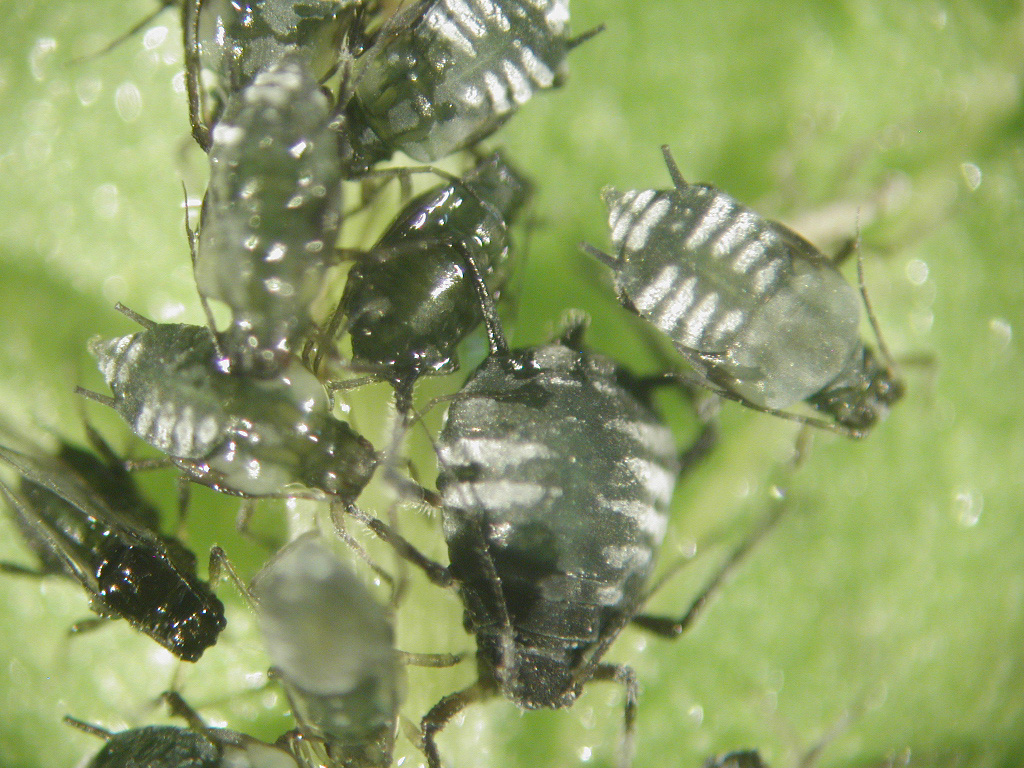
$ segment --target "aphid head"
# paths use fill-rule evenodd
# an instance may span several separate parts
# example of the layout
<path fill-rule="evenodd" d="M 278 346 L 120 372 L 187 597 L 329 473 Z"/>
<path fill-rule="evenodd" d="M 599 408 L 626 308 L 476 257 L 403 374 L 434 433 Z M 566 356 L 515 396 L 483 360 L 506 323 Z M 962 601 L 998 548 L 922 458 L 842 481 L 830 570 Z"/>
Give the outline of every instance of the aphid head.
<path fill-rule="evenodd" d="M 353 500 L 364 488 L 372 476 L 378 462 L 378 456 L 372 445 L 343 421 L 329 418 L 315 445 L 305 452 L 300 470 L 300 482 L 311 488 L 319 489 L 330 495 L 339 497 L 344 500 Z"/>
<path fill-rule="evenodd" d="M 886 416 L 890 407 L 905 395 L 905 385 L 890 366 L 883 365 L 868 348 L 864 347 L 858 364 L 849 368 L 838 380 L 808 401 L 818 409 L 832 416 L 838 425 L 849 430 L 856 436 L 862 436 L 877 422 Z"/>

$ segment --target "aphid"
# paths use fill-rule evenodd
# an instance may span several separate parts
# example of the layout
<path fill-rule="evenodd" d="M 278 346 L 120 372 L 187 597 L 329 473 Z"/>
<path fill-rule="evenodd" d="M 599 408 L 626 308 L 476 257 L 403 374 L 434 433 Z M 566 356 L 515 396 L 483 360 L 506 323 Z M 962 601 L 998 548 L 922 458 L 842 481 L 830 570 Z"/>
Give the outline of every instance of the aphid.
<path fill-rule="evenodd" d="M 442 699 L 422 720 L 423 745 L 431 768 L 442 764 L 434 740 L 436 732 L 463 707 L 497 693 L 526 709 L 569 707 L 591 680 L 615 681 L 626 687 L 626 760 L 628 764 L 637 693 L 636 677 L 630 668 L 600 661 L 624 625 L 635 620 L 648 629 L 673 637 L 684 631 L 721 579 L 721 573 L 680 620 L 637 615 L 647 596 L 647 581 L 666 528 L 668 504 L 684 461 L 677 457 L 673 434 L 647 403 L 651 383 L 636 378 L 608 358 L 585 351 L 581 346 L 582 322 L 569 328 L 561 340 L 544 346 L 510 351 L 490 312 L 486 317 L 493 351 L 452 401 L 437 444 L 443 528 L 451 562 L 446 575 L 456 583 L 465 607 L 465 626 L 476 636 L 478 679 L 472 686 Z M 694 462 L 709 445 L 710 427 L 683 456 Z M 735 564 L 748 545 L 725 566 Z"/>
<path fill-rule="evenodd" d="M 377 602 L 360 580 L 344 566 L 316 535 L 304 535 L 276 554 L 253 579 L 250 590 L 276 675 L 285 688 L 298 725 L 301 742 L 326 765 L 349 768 L 386 768 L 390 765 L 404 685 L 404 671 L 395 646 L 390 612 Z"/>
<path fill-rule="evenodd" d="M 187 87 L 193 136 L 204 150 L 209 150 L 211 142 L 211 126 L 217 123 L 229 98 L 253 81 L 260 72 L 271 68 L 287 57 L 301 59 L 315 80 L 320 81 L 331 74 L 339 64 L 347 47 L 345 40 L 348 34 L 359 34 L 351 28 L 366 2 L 362 0 L 183 0 L 183 22 Z"/>
<path fill-rule="evenodd" d="M 344 501 L 352 501 L 370 480 L 378 458 L 369 442 L 330 414 L 326 394 L 320 382 L 295 360 L 276 378 L 257 379 L 226 373 L 218 367 L 212 336 L 206 327 L 174 324 L 159 324 L 134 316 L 146 327 L 137 333 L 106 341 L 95 339 L 89 345 L 114 397 L 79 391 L 114 408 L 138 436 L 168 455 L 191 479 L 221 491 L 247 497 L 304 495 L 290 489 L 295 483 Z"/>
<path fill-rule="evenodd" d="M 757 751 L 752 750 L 748 751 L 740 751 L 728 753 L 724 755 L 710 758 L 703 763 L 703 768 L 768 768 L 761 758 Z"/>
<path fill-rule="evenodd" d="M 354 264 L 348 275 L 345 290 L 331 329 L 336 328 L 344 317 L 350 335 L 355 366 L 377 372 L 394 384 L 399 405 L 408 403 L 413 382 L 424 374 L 448 373 L 458 368 L 456 345 L 481 322 L 482 313 L 469 259 L 491 290 L 500 283 L 509 251 L 507 227 L 530 194 L 529 183 L 495 152 L 464 177 L 428 191 L 410 202 L 376 244 Z"/>
<path fill-rule="evenodd" d="M 329 102 L 301 59 L 290 56 L 257 76 L 251 84 L 229 98 L 222 118 L 214 130 L 210 158 L 210 183 L 204 200 L 198 245 L 194 263 L 196 282 L 201 296 L 223 301 L 232 309 L 232 327 L 221 337 L 233 371 L 271 377 L 286 367 L 293 345 L 310 327 L 309 307 L 323 287 L 324 272 L 333 253 L 340 223 L 341 169 Z"/>
<path fill-rule="evenodd" d="M 87 768 L 297 768 L 301 765 L 292 754 L 281 747 L 269 745 L 244 734 L 220 728 L 208 728 L 194 711 L 176 694 L 164 694 L 175 713 L 185 716 L 190 722 L 190 728 L 170 726 L 145 726 L 114 733 L 71 717 L 65 717 L 65 722 L 88 733 L 105 739 L 106 743 L 88 763 Z"/>
<path fill-rule="evenodd" d="M 349 130 L 355 156 L 363 159 L 363 169 L 399 150 L 422 162 L 433 161 L 470 146 L 495 131 L 538 90 L 559 86 L 567 76 L 566 53 L 589 35 L 573 41 L 569 37 L 569 0 L 490 0 L 466 3 L 459 0 L 418 0 L 399 12 L 384 26 L 371 47 L 359 59 L 353 97 L 348 106 Z"/>
<path fill-rule="evenodd" d="M 711 389 L 748 406 L 793 418 L 783 410 L 803 400 L 832 418 L 838 430 L 861 437 L 905 391 L 890 362 L 880 362 L 859 338 L 859 293 L 842 278 L 835 265 L 808 242 L 784 225 L 763 218 L 713 186 L 686 184 L 666 147 L 662 148 L 675 186 L 672 190 L 605 191 L 614 256 L 587 246 L 587 250 L 612 269 L 620 302 L 664 332 Z M 882 346 L 884 360 L 890 359 Z"/>
<path fill-rule="evenodd" d="M 183 660 L 195 661 L 213 644 L 226 624 L 221 602 L 196 574 L 196 558 L 178 540 L 158 534 L 148 505 L 133 506 L 138 494 L 132 482 L 81 449 L 64 447 L 57 457 L 31 456 L 0 445 L 0 459 L 21 474 L 22 480 L 17 490 L 0 481 L 0 491 L 13 512 L 31 547 L 40 555 L 44 573 L 63 573 L 79 582 L 90 596 L 92 610 L 106 618 L 123 618 Z"/>

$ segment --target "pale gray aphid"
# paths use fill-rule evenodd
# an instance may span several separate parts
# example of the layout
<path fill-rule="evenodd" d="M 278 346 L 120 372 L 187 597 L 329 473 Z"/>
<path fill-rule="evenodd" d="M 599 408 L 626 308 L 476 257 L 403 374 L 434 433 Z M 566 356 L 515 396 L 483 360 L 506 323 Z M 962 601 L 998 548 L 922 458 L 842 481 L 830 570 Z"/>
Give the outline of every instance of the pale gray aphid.
<path fill-rule="evenodd" d="M 359 60 L 354 96 L 348 112 L 355 145 L 379 143 L 389 148 L 379 156 L 388 156 L 397 148 L 419 161 L 433 161 L 469 146 L 496 130 L 537 91 L 561 85 L 567 73 L 566 55 L 575 42 L 569 38 L 569 0 L 421 0 L 405 8 L 383 27 L 376 41 Z"/>
<path fill-rule="evenodd" d="M 341 168 L 330 103 L 301 58 L 291 56 L 258 75 L 251 84 L 231 96 L 214 131 L 210 154 L 210 182 L 204 201 L 194 269 L 200 295 L 225 302 L 232 309 L 232 324 L 221 340 L 235 371 L 273 376 L 286 366 L 294 347 L 312 325 L 308 309 L 323 288 L 324 271 L 333 255 L 340 222 Z"/>
<path fill-rule="evenodd" d="M 273 557 L 253 579 L 250 589 L 271 660 L 291 703 L 303 742 L 331 766 L 351 768 L 386 768 L 390 766 L 405 675 L 395 646 L 390 611 L 378 603 L 361 581 L 347 569 L 315 534 L 308 534 L 293 541 Z"/>
<path fill-rule="evenodd" d="M 604 191 L 614 252 L 611 256 L 589 247 L 588 251 L 611 267 L 620 301 L 667 335 L 700 375 L 719 392 L 754 407 L 778 412 L 804 400 L 834 419 L 841 430 L 859 436 L 886 414 L 890 405 L 902 396 L 903 387 L 888 364 L 880 363 L 860 338 L 860 295 L 818 249 L 784 225 L 764 218 L 713 186 L 685 183 L 664 147 L 675 188 L 667 190 Z"/>
<path fill-rule="evenodd" d="M 331 414 L 324 386 L 295 360 L 277 377 L 258 379 L 226 373 L 219 366 L 210 330 L 201 326 L 150 323 L 143 331 L 109 340 L 94 339 L 89 346 L 114 397 L 94 396 L 117 410 L 139 437 L 170 456 L 192 479 L 228 493 L 252 497 L 303 494 L 302 486 L 351 502 L 371 479 L 378 457 L 369 442 Z"/>

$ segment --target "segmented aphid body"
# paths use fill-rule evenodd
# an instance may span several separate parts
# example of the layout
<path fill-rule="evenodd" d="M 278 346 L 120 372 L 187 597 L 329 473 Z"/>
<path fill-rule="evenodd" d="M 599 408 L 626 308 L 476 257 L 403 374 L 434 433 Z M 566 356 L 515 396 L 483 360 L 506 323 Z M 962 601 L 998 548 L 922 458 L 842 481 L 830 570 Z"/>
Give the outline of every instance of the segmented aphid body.
<path fill-rule="evenodd" d="M 113 393 L 113 406 L 138 436 L 174 459 L 193 479 L 226 492 L 246 496 L 285 496 L 296 483 L 348 501 L 356 498 L 371 477 L 378 459 L 371 445 L 344 422 L 332 417 L 324 389 L 316 378 L 295 361 L 276 377 L 257 379 L 226 373 L 216 366 L 216 354 L 210 332 L 204 327 L 173 324 L 156 324 L 140 332 L 108 341 L 94 340 L 89 347 Z"/>
<path fill-rule="evenodd" d="M 346 36 L 350 34 L 364 0 L 183 0 L 183 26 L 191 120 L 196 138 L 204 149 L 209 149 L 209 126 L 218 123 L 227 100 L 252 82 L 260 72 L 270 69 L 286 58 L 301 59 L 314 80 L 320 81 L 331 74 L 345 56 Z"/>
<path fill-rule="evenodd" d="M 195 268 L 196 281 L 201 295 L 226 302 L 232 310 L 232 323 L 223 340 L 234 371 L 269 376 L 279 373 L 287 364 L 294 343 L 305 334 L 310 325 L 309 308 L 323 287 L 324 270 L 333 256 L 340 220 L 341 168 L 329 101 L 300 59 L 290 58 L 257 76 L 254 82 L 229 99 L 222 119 L 214 129 L 210 158 L 210 183 L 204 202 Z"/>
<path fill-rule="evenodd" d="M 616 635 L 641 607 L 646 583 L 666 529 L 668 508 L 679 467 L 672 433 L 632 386 L 631 376 L 609 359 L 563 342 L 490 356 L 468 381 L 450 406 L 438 443 L 444 534 L 466 612 L 466 623 L 476 636 L 481 680 L 523 708 L 569 706 L 598 669 L 600 658 Z M 484 559 L 491 560 L 498 579 L 496 584 Z M 489 558 L 481 556 L 481 536 Z"/>
<path fill-rule="evenodd" d="M 567 73 L 566 57 L 570 47 L 568 0 L 422 0 L 399 12 L 381 31 L 374 44 L 360 57 L 354 96 L 347 111 L 357 156 L 365 156 L 364 168 L 399 149 L 419 161 L 433 161 L 470 146 L 495 131 L 537 91 L 560 85 Z"/>
<path fill-rule="evenodd" d="M 456 345 L 482 321 L 481 302 L 466 259 L 470 257 L 492 292 L 501 283 L 509 251 L 508 226 L 529 195 L 530 184 L 496 153 L 482 162 L 461 180 L 434 188 L 408 203 L 379 242 L 350 269 L 339 312 L 346 318 L 355 363 L 380 372 L 405 393 L 420 375 L 449 372 L 457 368 Z"/>
<path fill-rule="evenodd" d="M 390 765 L 405 676 L 396 651 L 390 612 L 377 602 L 360 580 L 314 535 L 305 535 L 281 550 L 254 578 L 250 590 L 257 603 L 257 613 L 270 656 L 294 710 L 302 740 L 309 746 L 321 749 L 328 765 L 349 768 L 385 768 Z"/>
<path fill-rule="evenodd" d="M 150 768 L 298 768 L 298 762 L 285 750 L 261 742 L 248 736 L 224 729 L 205 729 L 201 731 L 171 726 L 146 726 L 111 734 L 106 743 L 88 764 L 88 768 L 124 768 L 131 766 Z"/>
<path fill-rule="evenodd" d="M 109 488 L 93 486 L 93 479 L 62 459 L 30 456 L 0 445 L 0 459 L 21 474 L 22 482 L 18 491 L 0 481 L 0 492 L 12 509 L 32 548 L 40 553 L 44 571 L 60 572 L 80 582 L 90 596 L 92 609 L 101 616 L 124 619 L 185 661 L 195 661 L 213 644 L 226 623 L 221 602 L 196 573 L 196 557 L 174 538 L 166 537 L 111 508 L 106 502 Z M 131 498 L 133 487 L 121 498 Z M 93 458 L 91 471 L 99 462 Z"/>
<path fill-rule="evenodd" d="M 780 223 L 768 220 L 712 186 L 684 183 L 680 177 L 675 189 L 620 192 L 610 189 L 604 192 L 615 251 L 610 263 L 621 302 L 666 334 L 697 371 L 713 386 L 757 407 L 780 410 L 805 400 L 858 435 L 886 414 L 889 406 L 902 395 L 902 385 L 860 339 L 860 296 L 825 256 L 806 240 Z"/>

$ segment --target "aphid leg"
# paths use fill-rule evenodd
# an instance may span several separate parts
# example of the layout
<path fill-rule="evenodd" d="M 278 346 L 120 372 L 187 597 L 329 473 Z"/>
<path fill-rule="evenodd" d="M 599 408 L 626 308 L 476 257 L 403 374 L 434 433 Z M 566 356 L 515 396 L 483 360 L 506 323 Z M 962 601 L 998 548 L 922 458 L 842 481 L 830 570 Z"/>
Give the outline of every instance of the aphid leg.
<path fill-rule="evenodd" d="M 107 624 L 111 619 L 101 616 L 84 618 L 76 622 L 70 626 L 66 634 L 70 637 L 75 635 L 84 634 L 95 630 Z"/>
<path fill-rule="evenodd" d="M 457 665 L 464 660 L 466 654 L 447 654 L 439 653 L 435 654 L 425 653 L 415 653 L 400 651 L 395 651 L 401 663 L 408 665 L 436 668 L 445 668 Z"/>
<path fill-rule="evenodd" d="M 197 711 L 190 706 L 177 692 L 173 690 L 163 692 L 160 697 L 168 707 L 171 715 L 184 719 L 192 730 L 203 733 L 207 730 L 207 726 Z"/>
<path fill-rule="evenodd" d="M 255 533 L 250 530 L 250 525 L 256 509 L 256 500 L 251 498 L 242 498 L 235 520 L 235 527 L 238 533 L 272 552 L 279 548 L 281 543 L 267 536 Z"/>
<path fill-rule="evenodd" d="M 177 0 L 160 0 L 159 7 L 147 14 L 126 31 L 102 48 L 92 53 L 71 59 L 68 63 L 72 65 L 77 65 L 108 54 L 121 44 L 140 32 L 144 28 L 154 21 L 165 9 L 175 4 Z"/>
<path fill-rule="evenodd" d="M 694 623 L 710 600 L 728 577 L 744 560 L 754 547 L 758 543 L 771 531 L 781 518 L 786 508 L 786 503 L 778 503 L 762 522 L 731 554 L 712 577 L 680 618 L 639 614 L 632 618 L 631 622 L 637 626 L 665 638 L 674 639 L 680 636 Z M 654 588 L 660 587 L 665 580 L 661 580 Z"/>
<path fill-rule="evenodd" d="M 210 551 L 208 571 L 210 584 L 218 583 L 225 578 L 232 583 L 251 610 L 256 611 L 256 604 L 245 582 L 241 577 L 222 548 L 214 544 Z"/>
<path fill-rule="evenodd" d="M 40 568 L 35 568 L 5 561 L 0 561 L 0 572 L 11 575 L 28 576 L 40 578 L 48 574 Z"/>
<path fill-rule="evenodd" d="M 365 549 L 345 528 L 342 514 L 343 510 L 333 502 L 330 509 L 330 518 L 336 534 L 362 560 L 384 581 L 391 586 L 393 594 L 399 590 L 399 586 L 393 576 L 374 562 L 370 555 Z"/>
<path fill-rule="evenodd" d="M 173 460 L 168 457 L 157 457 L 148 459 L 140 459 L 124 460 L 123 465 L 127 471 L 131 472 L 155 470 L 156 469 L 163 469 L 175 466 Z"/>
<path fill-rule="evenodd" d="M 683 192 L 689 185 L 685 180 L 680 171 L 671 153 L 669 146 L 667 144 L 660 147 L 663 154 L 669 173 L 675 187 L 679 192 Z"/>
<path fill-rule="evenodd" d="M 191 497 L 191 482 L 186 475 L 182 474 L 177 477 L 177 503 L 178 519 L 175 531 L 175 536 L 180 538 L 184 531 Z"/>
<path fill-rule="evenodd" d="M 63 718 L 64 723 L 91 735 L 107 740 L 113 736 L 113 732 L 107 730 L 101 727 L 85 722 L 66 714 Z"/>
<path fill-rule="evenodd" d="M 104 395 L 84 388 L 76 385 L 74 392 L 79 395 L 86 397 L 107 406 L 113 408 L 116 402 L 112 396 Z"/>
<path fill-rule="evenodd" d="M 619 768 L 629 768 L 633 761 L 635 746 L 635 722 L 639 690 L 635 672 L 629 666 L 607 663 L 601 663 L 594 668 L 592 680 L 606 681 L 613 682 L 623 685 L 626 698 L 624 708 L 624 735 L 619 760 Z"/>
<path fill-rule="evenodd" d="M 500 355 L 507 355 L 509 350 L 508 343 L 501 325 L 493 299 L 469 247 L 464 242 L 460 241 L 454 245 L 464 258 L 478 297 L 488 337 L 491 354 Z"/>
<path fill-rule="evenodd" d="M 212 311 L 206 298 L 199 289 L 198 279 L 196 275 L 196 267 L 198 256 L 197 234 L 191 227 L 189 221 L 188 200 L 187 191 L 183 182 L 182 186 L 185 197 L 185 211 L 184 224 L 190 251 L 193 279 L 197 294 L 206 319 L 207 325 L 217 358 L 221 360 L 227 359 L 223 349 L 221 348 Z"/>
<path fill-rule="evenodd" d="M 184 45 L 185 78 L 190 122 L 193 136 L 204 152 L 209 152 L 211 144 L 210 130 L 202 121 L 202 98 L 200 80 L 201 65 L 199 47 L 199 22 L 203 0 L 184 0 L 182 11 L 182 21 Z"/>
<path fill-rule="evenodd" d="M 361 511 L 353 504 L 348 504 L 345 509 L 347 513 L 367 527 L 376 535 L 391 546 L 402 557 L 422 570 L 431 582 L 442 587 L 449 587 L 453 585 L 454 581 L 448 569 L 424 555 L 414 546 L 384 522 Z"/>
<path fill-rule="evenodd" d="M 435 740 L 436 734 L 457 714 L 464 708 L 485 698 L 489 693 L 478 680 L 469 687 L 444 697 L 423 716 L 420 726 L 421 746 L 427 758 L 429 768 L 441 768 L 442 764 Z"/>

